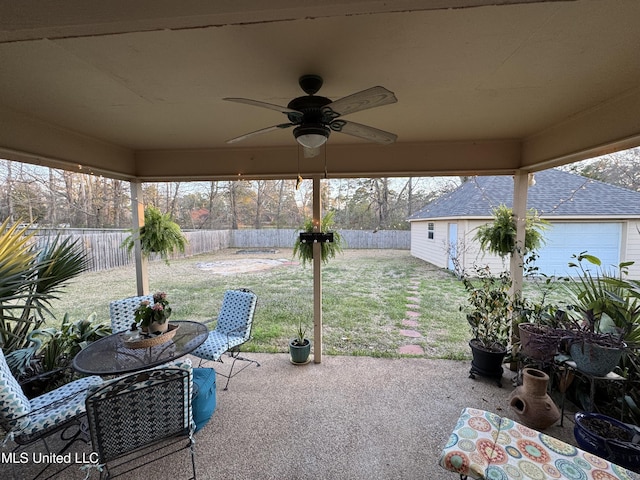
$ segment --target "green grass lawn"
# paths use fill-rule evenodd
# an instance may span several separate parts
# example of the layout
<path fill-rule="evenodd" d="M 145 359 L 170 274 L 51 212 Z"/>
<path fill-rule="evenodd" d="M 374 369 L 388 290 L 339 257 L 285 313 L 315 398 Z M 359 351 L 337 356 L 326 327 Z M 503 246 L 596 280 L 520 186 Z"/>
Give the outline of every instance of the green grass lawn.
<path fill-rule="evenodd" d="M 361 355 L 395 357 L 400 346 L 407 344 L 421 345 L 427 358 L 469 359 L 470 353 L 468 345 L 469 331 L 464 315 L 458 308 L 466 298 L 462 283 L 449 273 L 413 257 L 406 250 L 347 250 L 322 268 L 324 353 L 331 355 Z M 311 266 L 303 267 L 292 260 L 291 250 L 281 249 L 277 253 L 239 254 L 231 250 L 174 261 L 168 266 L 161 262 L 149 263 L 150 291 L 166 291 L 173 310 L 172 319 L 204 321 L 215 319 L 225 290 L 242 287 L 251 289 L 259 295 L 252 340 L 244 349 L 263 352 L 287 352 L 289 339 L 294 335 L 299 319 L 307 326 L 307 336 L 313 337 L 313 274 Z M 84 318 L 95 311 L 100 321 L 109 322 L 108 303 L 113 300 L 136 295 L 135 272 L 132 266 L 107 271 L 86 273 L 74 281 L 53 305 L 53 312 L 59 320 L 67 311 L 73 320 Z M 281 259 L 283 264 L 274 268 L 251 272 L 234 272 L 237 261 L 246 262 L 250 259 Z M 402 324 L 406 316 L 409 296 L 419 297 L 418 327 L 409 327 Z M 202 268 L 202 264 L 227 265 L 226 274 Z M 399 333 L 403 329 L 413 329 L 421 334 L 422 338 L 406 338 Z M 416 294 L 408 289 L 412 281 L 420 282 Z"/>

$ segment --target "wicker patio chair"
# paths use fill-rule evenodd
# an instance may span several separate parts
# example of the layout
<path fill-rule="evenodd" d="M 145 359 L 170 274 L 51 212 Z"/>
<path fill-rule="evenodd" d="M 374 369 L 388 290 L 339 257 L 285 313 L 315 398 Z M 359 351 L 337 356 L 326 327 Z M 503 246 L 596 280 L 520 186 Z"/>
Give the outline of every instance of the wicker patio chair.
<path fill-rule="evenodd" d="M 223 390 L 227 390 L 230 379 L 252 364 L 261 365 L 256 361 L 240 356 L 240 347 L 251 339 L 252 326 L 257 302 L 257 297 L 255 293 L 247 289 L 240 289 L 236 290 L 227 290 L 224 295 L 223 302 L 217 320 L 215 329 L 210 332 L 206 341 L 191 353 L 201 359 L 201 363 L 206 360 L 223 362 L 222 357 L 225 352 L 233 359 L 228 375 L 215 371 L 228 379 Z M 235 362 L 239 360 L 248 362 L 244 367 L 234 372 Z"/>
<path fill-rule="evenodd" d="M 186 360 L 128 375 L 106 382 L 101 386 L 90 390 L 86 399 L 86 409 L 91 441 L 101 469 L 101 478 L 112 478 L 143 467 L 159 459 L 184 450 L 189 450 L 192 470 L 191 480 L 196 478 L 195 456 L 193 436 L 194 426 L 191 403 L 193 375 L 190 361 Z"/>

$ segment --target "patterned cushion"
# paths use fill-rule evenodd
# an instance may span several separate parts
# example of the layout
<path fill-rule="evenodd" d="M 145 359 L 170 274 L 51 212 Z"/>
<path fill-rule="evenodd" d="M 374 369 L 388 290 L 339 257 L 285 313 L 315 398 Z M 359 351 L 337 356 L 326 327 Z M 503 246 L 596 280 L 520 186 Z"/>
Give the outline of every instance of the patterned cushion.
<path fill-rule="evenodd" d="M 501 418 L 496 415 L 480 410 L 466 408 L 462 413 L 445 447 L 440 460 L 440 465 L 454 472 L 474 478 L 483 478 L 484 472 L 488 466 L 495 441 L 492 435 L 498 430 Z"/>
<path fill-rule="evenodd" d="M 228 336 L 216 330 L 209 332 L 207 340 L 191 353 L 195 356 L 209 360 L 217 361 L 226 351 L 245 342 L 244 337 L 234 336 Z"/>
<path fill-rule="evenodd" d="M 520 424 L 510 419 L 482 410 L 467 408 L 462 413 L 455 428 L 442 452 L 439 463 L 446 469 L 477 479 L 505 480 L 509 479 L 628 480 L 640 480 L 640 474 L 636 474 L 628 470 L 559 440 Z"/>
<path fill-rule="evenodd" d="M 76 380 L 50 392 L 44 394 L 31 400 L 31 412 L 28 418 L 28 424 L 20 426 L 19 435 L 32 435 L 55 426 L 59 425 L 85 412 L 85 398 L 87 389 L 92 386 L 101 384 L 103 382 L 101 378 L 97 376 L 90 376 Z"/>
<path fill-rule="evenodd" d="M 210 360 L 217 361 L 224 352 L 242 344 L 250 339 L 251 329 L 257 301 L 257 297 L 253 292 L 240 290 L 227 290 L 224 295 L 222 306 L 218 317 L 215 330 L 211 331 L 203 344 L 194 351 L 193 355 Z"/>
<path fill-rule="evenodd" d="M 19 384 L 11 372 L 6 362 L 3 352 L 0 349 L 0 426 L 8 431 L 17 426 L 27 423 L 24 418 L 20 419 L 17 418 L 26 416 L 31 410 L 31 404 L 23 392 Z"/>
<path fill-rule="evenodd" d="M 130 328 L 132 323 L 135 321 L 134 314 L 135 309 L 140 305 L 141 301 L 147 300 L 152 303 L 153 301 L 153 295 L 147 295 L 145 296 L 136 296 L 110 302 L 109 307 L 111 322 L 112 332 L 115 333 L 131 329 Z"/>

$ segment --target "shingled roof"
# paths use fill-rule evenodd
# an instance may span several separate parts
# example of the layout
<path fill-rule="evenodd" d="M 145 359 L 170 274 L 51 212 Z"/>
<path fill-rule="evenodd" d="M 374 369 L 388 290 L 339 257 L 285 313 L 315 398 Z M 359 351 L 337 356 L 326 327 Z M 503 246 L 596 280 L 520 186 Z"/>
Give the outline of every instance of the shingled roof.
<path fill-rule="evenodd" d="M 537 210 L 540 215 L 546 218 L 553 217 L 576 217 L 580 218 L 591 217 L 640 217 L 640 193 L 557 169 L 535 172 L 535 185 L 529 187 L 528 194 L 527 208 Z M 411 216 L 408 220 L 460 217 L 491 217 L 493 209 L 502 204 L 512 207 L 513 201 L 513 178 L 509 176 L 484 176 L 471 179 L 452 192 L 437 199 Z"/>

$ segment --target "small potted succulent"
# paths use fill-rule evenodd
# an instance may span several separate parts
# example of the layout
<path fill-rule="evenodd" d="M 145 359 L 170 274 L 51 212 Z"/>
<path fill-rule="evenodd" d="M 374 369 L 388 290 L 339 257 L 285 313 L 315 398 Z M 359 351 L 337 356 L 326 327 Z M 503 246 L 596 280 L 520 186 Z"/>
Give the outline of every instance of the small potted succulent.
<path fill-rule="evenodd" d="M 134 316 L 135 321 L 141 328 L 143 333 L 147 333 L 151 335 L 158 335 L 166 332 L 168 328 L 168 320 L 172 312 L 167 296 L 165 292 L 158 292 L 153 295 L 153 304 L 147 300 L 142 301 L 135 311 Z"/>
<path fill-rule="evenodd" d="M 305 337 L 306 333 L 306 330 L 301 319 L 296 330 L 296 335 L 289 343 L 290 359 L 293 364 L 301 365 L 309 362 L 310 358 L 311 343 L 309 339 Z"/>

